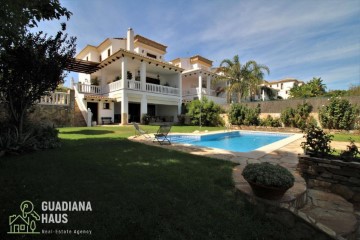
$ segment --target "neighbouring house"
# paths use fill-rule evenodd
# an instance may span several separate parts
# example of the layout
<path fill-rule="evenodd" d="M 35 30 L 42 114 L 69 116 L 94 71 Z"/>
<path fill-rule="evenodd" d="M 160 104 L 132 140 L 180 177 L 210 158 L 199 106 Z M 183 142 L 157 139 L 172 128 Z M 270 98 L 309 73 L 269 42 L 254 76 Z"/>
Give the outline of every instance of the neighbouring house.
<path fill-rule="evenodd" d="M 126 124 L 130 122 L 140 122 L 143 115 L 147 114 L 151 116 L 152 121 L 167 122 L 172 122 L 177 121 L 177 115 L 181 113 L 182 95 L 182 83 L 181 72 L 185 70 L 163 60 L 168 46 L 164 45 L 139 35 L 134 35 L 134 31 L 129 27 L 126 38 L 108 38 L 97 46 L 88 45 L 77 54 L 74 64 L 71 70 L 79 72 L 79 81 L 74 87 L 76 100 L 86 120 L 86 110 L 91 108 L 92 116 L 91 121 L 98 124 L 111 123 L 117 123 Z"/>
<path fill-rule="evenodd" d="M 182 99 L 184 103 L 189 102 L 193 100 L 200 99 L 204 96 L 218 104 L 226 104 L 225 82 L 217 82 L 213 82 L 217 75 L 212 68 L 212 61 L 206 58 L 199 55 L 197 55 L 187 58 L 177 58 L 169 62 L 174 65 L 183 69 L 185 69 L 182 73 Z"/>
<path fill-rule="evenodd" d="M 277 97 L 281 97 L 283 99 L 288 99 L 290 95 L 290 89 L 291 89 L 295 86 L 300 86 L 304 84 L 304 82 L 293 78 L 286 78 L 281 80 L 275 81 L 265 81 L 263 85 L 267 87 L 278 91 L 277 93 Z"/>

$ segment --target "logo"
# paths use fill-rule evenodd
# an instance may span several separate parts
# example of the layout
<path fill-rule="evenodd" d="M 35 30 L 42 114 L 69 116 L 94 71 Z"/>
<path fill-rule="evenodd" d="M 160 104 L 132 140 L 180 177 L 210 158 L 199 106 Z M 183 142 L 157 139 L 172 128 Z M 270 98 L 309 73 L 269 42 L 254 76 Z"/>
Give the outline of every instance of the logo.
<path fill-rule="evenodd" d="M 27 200 L 23 201 L 20 205 L 21 215 L 13 215 L 9 216 L 9 224 L 10 230 L 7 234 L 40 234 L 40 232 L 35 231 L 36 229 L 36 222 L 40 221 L 40 217 L 38 213 L 34 210 L 34 206 L 32 202 Z"/>

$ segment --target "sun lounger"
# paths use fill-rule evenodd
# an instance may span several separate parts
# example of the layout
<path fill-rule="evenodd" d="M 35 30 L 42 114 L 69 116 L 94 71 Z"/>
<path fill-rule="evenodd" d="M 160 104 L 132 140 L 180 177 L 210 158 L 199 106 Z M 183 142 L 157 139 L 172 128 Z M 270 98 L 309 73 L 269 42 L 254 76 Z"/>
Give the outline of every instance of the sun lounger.
<path fill-rule="evenodd" d="M 136 122 L 133 122 L 133 123 L 135 130 L 135 135 L 138 136 L 144 136 L 146 138 L 151 138 L 151 137 L 147 131 L 142 130 Z"/>
<path fill-rule="evenodd" d="M 171 144 L 171 142 L 167 137 L 167 136 L 171 129 L 171 125 L 161 125 L 158 130 L 156 134 L 154 134 L 155 138 L 153 141 L 154 142 L 156 141 L 162 145 L 165 144 Z"/>

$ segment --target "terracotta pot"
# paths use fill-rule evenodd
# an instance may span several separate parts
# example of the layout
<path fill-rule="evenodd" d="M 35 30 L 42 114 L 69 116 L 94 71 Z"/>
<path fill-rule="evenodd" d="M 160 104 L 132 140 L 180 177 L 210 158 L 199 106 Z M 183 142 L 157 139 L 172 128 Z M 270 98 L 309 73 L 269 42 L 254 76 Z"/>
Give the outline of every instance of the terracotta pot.
<path fill-rule="evenodd" d="M 253 182 L 248 181 L 248 182 L 250 185 L 254 194 L 259 197 L 266 199 L 273 200 L 278 200 L 282 198 L 285 193 L 289 188 L 284 188 L 272 187 L 255 183 Z"/>

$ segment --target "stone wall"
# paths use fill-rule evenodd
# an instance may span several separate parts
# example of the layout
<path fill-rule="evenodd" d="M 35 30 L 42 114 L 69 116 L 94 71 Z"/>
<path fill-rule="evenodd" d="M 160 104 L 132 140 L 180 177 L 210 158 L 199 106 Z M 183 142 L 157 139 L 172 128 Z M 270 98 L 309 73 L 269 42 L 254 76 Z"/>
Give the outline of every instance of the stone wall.
<path fill-rule="evenodd" d="M 74 122 L 75 100 L 74 90 L 69 90 L 70 100 L 68 105 L 61 105 L 39 104 L 35 105 L 31 110 L 29 114 L 29 120 L 36 123 L 58 127 L 71 126 L 75 126 Z M 5 116 L 5 111 L 4 106 L 0 106 L 0 120 L 4 120 Z"/>
<path fill-rule="evenodd" d="M 350 202 L 354 203 L 358 208 L 360 205 L 360 163 L 356 162 L 346 162 L 339 160 L 331 160 L 305 156 L 299 156 L 299 160 L 298 169 L 301 174 L 307 182 L 309 188 L 315 188 L 323 190 L 332 192 L 339 195 L 343 197 Z"/>

